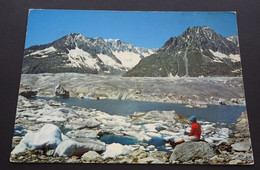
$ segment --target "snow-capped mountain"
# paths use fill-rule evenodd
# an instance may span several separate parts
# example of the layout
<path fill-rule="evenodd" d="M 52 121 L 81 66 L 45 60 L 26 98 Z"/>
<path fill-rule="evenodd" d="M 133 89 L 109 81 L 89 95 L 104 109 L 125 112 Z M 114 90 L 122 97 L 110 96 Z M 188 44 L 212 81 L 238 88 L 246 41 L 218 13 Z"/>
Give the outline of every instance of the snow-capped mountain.
<path fill-rule="evenodd" d="M 233 42 L 235 38 L 231 40 L 224 37 L 217 33 L 212 29 L 208 27 L 193 27 L 185 30 L 180 36 L 176 37 L 171 37 L 156 53 L 149 56 L 140 61 L 134 68 L 127 72 L 124 76 L 137 76 L 135 77 L 146 76 L 155 77 L 160 76 L 164 77 L 171 76 L 190 76 L 194 77 L 201 76 L 234 76 L 241 75 L 241 68 L 240 61 L 239 48 L 237 44 Z"/>
<path fill-rule="evenodd" d="M 141 59 L 145 57 L 154 53 L 156 51 L 152 49 L 150 49 L 139 47 L 134 47 L 134 45 L 133 44 L 125 43 L 118 39 L 113 39 L 115 40 L 109 39 L 109 40 L 105 40 L 108 44 L 108 45 L 111 49 L 113 53 L 122 63 L 125 67 L 130 68 L 134 67 L 140 60 Z M 124 57 L 127 56 L 129 57 Z"/>
<path fill-rule="evenodd" d="M 93 38 L 86 37 L 80 34 L 76 34 L 72 33 L 61 38 L 49 44 L 33 46 L 29 48 L 25 49 L 24 56 L 22 73 L 38 73 L 51 72 L 55 73 L 60 72 L 78 72 L 82 73 L 103 74 L 121 74 L 132 68 L 134 66 L 143 58 L 155 52 L 154 50 L 139 47 L 135 47 L 131 44 L 125 43 L 119 40 L 105 40 L 99 37 Z"/>
<path fill-rule="evenodd" d="M 235 35 L 227 37 L 227 41 L 228 40 L 232 42 L 237 46 L 239 47 L 239 40 L 237 35 Z"/>

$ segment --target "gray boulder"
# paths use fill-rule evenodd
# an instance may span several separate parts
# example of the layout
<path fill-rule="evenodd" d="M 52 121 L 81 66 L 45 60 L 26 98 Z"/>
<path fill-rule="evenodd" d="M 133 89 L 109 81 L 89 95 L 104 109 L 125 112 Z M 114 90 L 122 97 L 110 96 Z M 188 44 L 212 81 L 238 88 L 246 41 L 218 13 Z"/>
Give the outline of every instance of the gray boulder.
<path fill-rule="evenodd" d="M 36 97 L 37 93 L 37 91 L 29 90 L 24 90 L 26 91 L 22 91 L 18 94 L 27 98 L 32 98 Z"/>
<path fill-rule="evenodd" d="M 213 149 L 212 149 L 208 143 L 204 142 L 200 141 L 202 142 L 185 142 L 176 146 L 174 149 L 172 154 L 170 158 L 170 161 L 174 162 L 177 161 L 186 162 L 190 160 L 205 159 L 207 160 L 214 156 L 215 156 Z"/>
<path fill-rule="evenodd" d="M 94 118 L 90 118 L 86 120 L 84 118 L 84 120 L 76 118 L 73 118 L 69 121 L 71 122 L 66 123 L 65 127 L 69 129 L 73 129 L 77 130 L 78 128 L 78 130 L 86 128 L 94 128 L 102 124 L 101 123 L 101 122 Z"/>
<path fill-rule="evenodd" d="M 86 154 L 85 152 L 83 156 L 82 154 L 81 160 L 84 162 L 93 162 L 102 163 L 103 161 L 102 156 L 96 152 L 94 151 L 88 151 Z"/>
<path fill-rule="evenodd" d="M 55 151 L 55 154 L 53 155 L 65 157 L 74 156 L 80 156 L 89 151 L 104 152 L 106 148 L 104 143 L 102 142 L 101 142 L 90 140 L 84 143 L 82 143 L 70 139 L 63 141 L 58 145 L 58 146 Z"/>
<path fill-rule="evenodd" d="M 251 147 L 251 141 L 248 137 L 248 139 L 245 139 L 244 141 L 237 143 L 231 145 L 235 151 L 241 152 L 239 151 L 244 152 L 245 152 L 249 150 Z"/>
<path fill-rule="evenodd" d="M 54 91 L 56 96 L 58 97 L 65 98 L 69 98 L 70 94 L 69 96 L 69 91 L 65 90 L 64 87 L 63 88 L 60 84 L 56 86 Z"/>
<path fill-rule="evenodd" d="M 243 112 L 239 118 L 237 119 L 237 123 L 235 129 L 236 127 L 236 137 L 242 137 L 240 138 L 250 137 L 249 125 L 248 120 L 247 112 L 245 112 L 247 111 Z"/>

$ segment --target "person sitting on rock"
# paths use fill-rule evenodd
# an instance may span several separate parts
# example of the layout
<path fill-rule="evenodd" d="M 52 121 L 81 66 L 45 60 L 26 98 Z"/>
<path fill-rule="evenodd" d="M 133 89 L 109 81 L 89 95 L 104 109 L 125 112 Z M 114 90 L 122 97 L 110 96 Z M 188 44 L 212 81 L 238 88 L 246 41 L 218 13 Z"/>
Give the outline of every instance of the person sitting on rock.
<path fill-rule="evenodd" d="M 175 142 L 170 140 L 167 141 L 167 143 L 171 143 L 169 144 L 173 147 L 171 148 L 175 148 L 175 146 L 182 143 L 186 141 L 199 141 L 201 136 L 201 126 L 197 123 L 196 116 L 195 117 L 194 115 L 190 117 L 190 120 L 192 124 L 190 133 L 189 133 L 187 137 L 183 137 L 186 139 L 182 139 Z"/>

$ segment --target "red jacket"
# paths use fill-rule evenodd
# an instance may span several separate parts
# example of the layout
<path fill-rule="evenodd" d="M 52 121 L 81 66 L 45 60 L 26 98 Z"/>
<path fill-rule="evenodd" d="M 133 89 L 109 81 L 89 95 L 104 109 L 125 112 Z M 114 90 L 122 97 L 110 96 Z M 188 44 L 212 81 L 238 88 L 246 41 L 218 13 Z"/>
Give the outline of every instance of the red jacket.
<path fill-rule="evenodd" d="M 191 127 L 190 136 L 194 136 L 200 138 L 201 134 L 201 128 L 199 124 L 197 123 L 193 123 Z"/>

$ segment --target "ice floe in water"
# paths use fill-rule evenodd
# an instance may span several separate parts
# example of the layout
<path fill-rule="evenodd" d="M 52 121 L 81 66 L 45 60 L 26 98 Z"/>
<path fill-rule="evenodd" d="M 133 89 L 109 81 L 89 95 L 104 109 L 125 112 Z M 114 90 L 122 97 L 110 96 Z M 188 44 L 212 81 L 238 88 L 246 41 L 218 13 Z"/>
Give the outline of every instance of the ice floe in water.
<path fill-rule="evenodd" d="M 32 101 L 23 98 L 18 101 L 18 110 L 17 114 L 18 124 L 28 132 L 22 141 L 24 145 L 20 147 L 21 150 L 28 146 L 28 148 L 38 148 L 35 146 L 30 146 L 26 142 L 35 138 L 35 134 L 30 132 L 39 129 L 47 123 L 54 123 L 61 128 L 65 135 L 73 139 L 85 138 L 89 138 L 102 141 L 108 144 L 118 143 L 122 145 L 128 145 L 132 146 L 138 144 L 146 150 L 164 150 L 170 147 L 165 146 L 165 141 L 170 140 L 177 140 L 183 138 L 186 133 L 190 131 L 190 122 L 188 118 L 182 116 L 175 111 L 159 111 L 141 112 L 128 116 L 111 115 L 94 109 L 89 109 L 78 107 L 67 107 L 60 103 L 53 104 L 53 101 L 36 100 Z M 200 121 L 202 129 L 202 139 L 209 142 L 216 142 L 223 141 L 228 137 L 231 132 L 231 130 L 223 125 L 217 127 L 217 123 L 206 122 Z M 113 136 L 108 141 L 108 135 Z M 37 142 L 40 146 L 43 140 Z M 140 143 L 146 143 L 146 145 L 140 145 Z M 30 109 L 32 105 L 34 109 Z M 129 143 L 125 141 L 129 139 Z"/>

